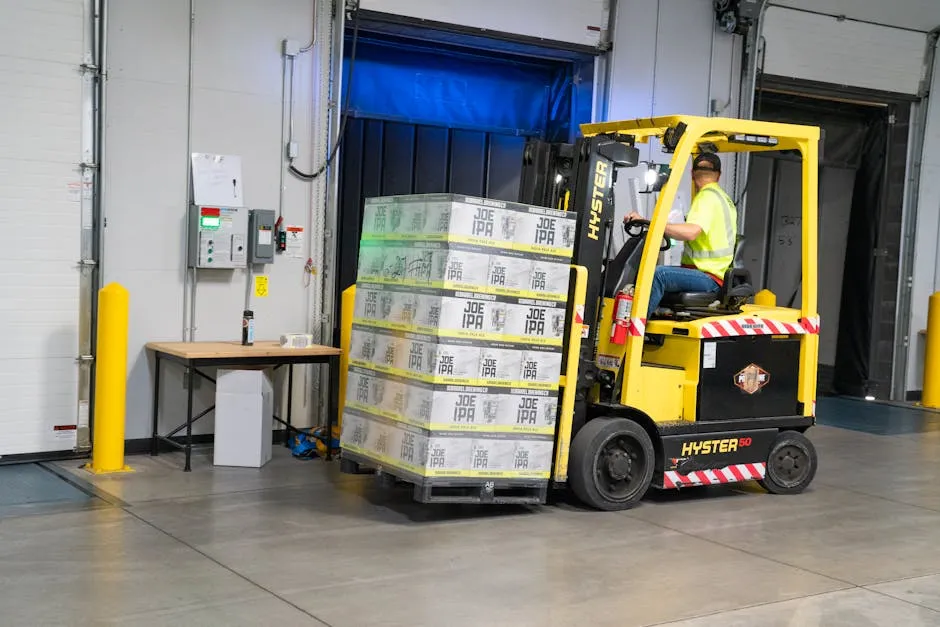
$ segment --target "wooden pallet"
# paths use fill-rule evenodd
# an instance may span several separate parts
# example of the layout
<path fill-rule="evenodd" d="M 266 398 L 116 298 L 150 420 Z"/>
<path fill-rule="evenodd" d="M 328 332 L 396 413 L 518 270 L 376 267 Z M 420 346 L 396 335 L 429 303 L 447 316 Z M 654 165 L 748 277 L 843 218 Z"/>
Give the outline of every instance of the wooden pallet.
<path fill-rule="evenodd" d="M 549 490 L 549 480 L 515 479 L 447 478 L 433 478 L 423 477 L 394 467 L 380 467 L 379 477 L 386 482 L 391 478 L 409 484 L 413 487 L 413 497 L 416 502 L 427 503 L 510 504 L 543 504 L 547 502 Z M 344 450 L 342 454 L 342 471 L 351 474 L 363 474 L 367 467 L 375 467 L 375 462 Z"/>

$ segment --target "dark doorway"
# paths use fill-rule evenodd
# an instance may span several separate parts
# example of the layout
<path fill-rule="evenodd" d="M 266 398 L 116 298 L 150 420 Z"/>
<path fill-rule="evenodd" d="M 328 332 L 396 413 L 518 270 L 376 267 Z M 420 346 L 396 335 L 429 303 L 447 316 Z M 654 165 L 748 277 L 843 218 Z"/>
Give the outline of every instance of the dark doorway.
<path fill-rule="evenodd" d="M 517 201 L 526 138 L 537 137 L 551 141 L 572 141 L 581 123 L 591 121 L 594 57 L 584 51 L 483 37 L 478 33 L 446 33 L 413 25 L 389 24 L 374 19 L 364 21 L 360 33 L 351 85 L 349 117 L 341 146 L 339 166 L 339 227 L 338 291 L 355 284 L 363 201 L 370 197 L 420 193 L 455 193 L 512 201 Z"/>
<path fill-rule="evenodd" d="M 757 119 L 819 126 L 824 134 L 820 147 L 818 216 L 818 307 L 821 319 L 818 391 L 861 397 L 889 398 L 891 392 L 904 178 L 908 137 L 909 102 L 862 102 L 813 94 L 796 93 L 791 89 L 764 89 L 758 93 Z M 800 249 L 801 164 L 799 156 L 772 154 L 754 157 L 749 177 L 744 252 L 744 259 L 762 287 L 774 291 L 781 306 L 798 305 L 801 296 Z"/>

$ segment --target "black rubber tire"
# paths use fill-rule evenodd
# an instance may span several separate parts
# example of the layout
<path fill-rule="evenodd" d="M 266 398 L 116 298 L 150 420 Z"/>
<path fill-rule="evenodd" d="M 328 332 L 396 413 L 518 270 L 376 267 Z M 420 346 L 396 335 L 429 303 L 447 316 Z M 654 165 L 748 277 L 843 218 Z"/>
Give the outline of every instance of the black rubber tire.
<path fill-rule="evenodd" d="M 572 443 L 569 455 L 568 480 L 574 493 L 580 501 L 589 506 L 603 511 L 613 511 L 629 509 L 639 502 L 649 489 L 656 461 L 654 448 L 648 433 L 637 423 L 629 419 L 604 417 L 591 420 L 578 431 Z M 614 485 L 621 485 L 622 489 L 614 489 Z M 623 478 L 618 478 L 621 473 L 626 473 Z"/>
<path fill-rule="evenodd" d="M 782 495 L 798 494 L 804 491 L 814 479 L 817 470 L 818 458 L 814 445 L 807 437 L 797 431 L 780 431 L 772 446 L 767 461 L 765 477 L 757 482 L 770 493 Z"/>

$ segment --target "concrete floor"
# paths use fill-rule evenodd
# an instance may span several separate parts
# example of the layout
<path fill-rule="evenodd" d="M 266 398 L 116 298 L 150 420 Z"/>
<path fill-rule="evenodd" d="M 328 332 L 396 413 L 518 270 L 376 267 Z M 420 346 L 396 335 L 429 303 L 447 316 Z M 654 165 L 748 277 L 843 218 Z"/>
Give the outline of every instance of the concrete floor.
<path fill-rule="evenodd" d="M 262 470 L 212 468 L 208 454 L 199 454 L 192 473 L 183 474 L 179 455 L 129 457 L 135 474 L 93 478 L 65 461 L 56 469 L 97 492 L 96 505 L 0 517 L 0 623 L 11 625 L 190 625 L 477 626 L 580 625 L 789 626 L 940 625 L 940 431 L 885 435 L 821 426 L 810 431 L 822 458 L 813 489 L 796 497 L 773 497 L 752 486 L 650 495 L 640 507 L 627 513 L 597 513 L 568 504 L 534 509 L 419 506 L 407 494 L 380 490 L 370 477 L 339 475 L 337 465 L 293 460 L 279 447 L 274 461 Z"/>

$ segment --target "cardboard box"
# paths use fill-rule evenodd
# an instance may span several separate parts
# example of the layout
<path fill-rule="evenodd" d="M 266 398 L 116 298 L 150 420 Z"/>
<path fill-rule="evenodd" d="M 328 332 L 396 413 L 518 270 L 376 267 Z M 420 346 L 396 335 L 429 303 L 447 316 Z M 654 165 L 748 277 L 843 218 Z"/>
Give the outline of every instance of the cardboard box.
<path fill-rule="evenodd" d="M 509 386 L 521 380 L 521 370 L 524 351 L 516 348 L 506 348 L 493 344 L 488 344 L 480 348 L 480 355 L 478 379 L 488 385 L 502 385 Z"/>
<path fill-rule="evenodd" d="M 519 380 L 527 387 L 529 386 L 546 389 L 557 389 L 558 385 L 562 360 L 562 353 L 548 350 L 541 350 L 536 347 L 532 347 L 525 350 L 521 357 L 521 372 Z"/>
<path fill-rule="evenodd" d="M 557 391 L 542 390 L 512 389 L 507 393 L 501 394 L 499 400 L 499 407 L 496 414 L 498 426 L 505 426 L 514 431 L 525 431 L 554 433 L 554 428 L 557 418 L 559 401 Z"/>
<path fill-rule="evenodd" d="M 454 289 L 481 290 L 486 287 L 489 264 L 489 254 L 464 248 L 441 247 L 433 251 L 429 286 Z"/>
<path fill-rule="evenodd" d="M 356 326 L 354 326 L 351 333 L 350 342 L 349 359 L 351 364 L 365 366 L 371 366 L 375 357 L 375 335 L 372 329 Z"/>
<path fill-rule="evenodd" d="M 363 282 L 382 282 L 385 277 L 385 259 L 387 251 L 385 247 L 379 243 L 362 241 L 360 245 L 357 274 L 357 284 Z"/>
<path fill-rule="evenodd" d="M 536 344 L 560 347 L 562 343 L 567 304 L 559 301 L 526 299 L 475 292 L 412 288 L 401 286 L 387 286 L 365 283 L 357 287 L 354 311 L 354 323 L 358 325 L 413 332 L 438 337 L 452 337 L 527 344 Z"/>
<path fill-rule="evenodd" d="M 553 261 L 548 261 L 541 259 L 534 259 L 527 279 L 526 294 L 532 297 L 538 298 L 567 301 L 570 275 L 570 264 Z"/>
<path fill-rule="evenodd" d="M 572 213 L 537 207 L 527 207 L 525 211 L 517 212 L 513 241 L 520 245 L 525 250 L 558 254 L 569 259 L 573 252 L 576 223 Z"/>
<path fill-rule="evenodd" d="M 416 318 L 424 296 L 413 288 L 367 283 L 359 283 L 356 287 L 354 307 L 354 322 L 361 325 L 374 326 L 396 330 L 416 330 Z"/>
<path fill-rule="evenodd" d="M 554 390 L 534 390 L 517 388 L 430 384 L 353 366 L 349 371 L 346 405 L 355 410 L 359 410 L 432 431 L 472 431 L 489 433 L 508 432 L 553 434 L 558 410 L 558 393 Z"/>
<path fill-rule="evenodd" d="M 396 196 L 367 199 L 364 206 L 362 229 L 362 237 L 366 239 L 387 239 L 391 237 L 407 239 L 422 235 L 428 231 L 426 223 L 426 204 L 421 197 Z"/>
<path fill-rule="evenodd" d="M 213 454 L 213 465 L 220 466 L 251 467 L 260 468 L 272 458 L 273 400 L 273 386 L 269 372 L 261 369 L 243 369 L 239 370 L 219 369 L 216 378 L 215 427 Z"/>
<path fill-rule="evenodd" d="M 525 295 L 530 289 L 530 277 L 533 265 L 533 259 L 520 253 L 513 254 L 508 253 L 490 254 L 489 259 L 488 278 L 487 285 L 494 293 L 512 295 Z"/>
<path fill-rule="evenodd" d="M 551 468 L 553 448 L 553 441 L 549 439 L 525 439 L 524 436 L 495 437 L 476 437 L 472 440 L 469 466 L 470 474 L 482 476 L 523 477 L 547 478 Z M 444 439 L 432 437 L 432 442 Z"/>
<path fill-rule="evenodd" d="M 505 320 L 503 335 L 506 340 L 521 343 L 531 343 L 561 347 L 563 338 L 566 313 L 566 304 L 555 301 L 528 299 L 520 299 L 505 307 Z"/>
<path fill-rule="evenodd" d="M 554 444 L 551 436 L 446 432 L 435 432 L 392 422 L 381 417 L 353 410 L 345 410 L 344 414 L 341 441 L 343 447 L 388 470 L 397 468 L 419 476 L 432 478 L 457 477 L 547 479 L 550 474 Z"/>
<path fill-rule="evenodd" d="M 561 301 L 567 301 L 570 270 L 569 263 L 548 258 L 507 252 L 496 254 L 488 253 L 479 247 L 433 242 L 395 242 L 370 240 L 361 242 L 357 284 L 396 285 L 421 288 L 432 288 L 467 291 Z"/>
<path fill-rule="evenodd" d="M 372 198 L 365 201 L 362 235 L 363 239 L 411 239 L 471 243 L 496 248 L 512 249 L 528 252 L 542 252 L 570 259 L 573 250 L 576 219 L 574 213 L 504 201 L 453 194 L 429 194 Z"/>

